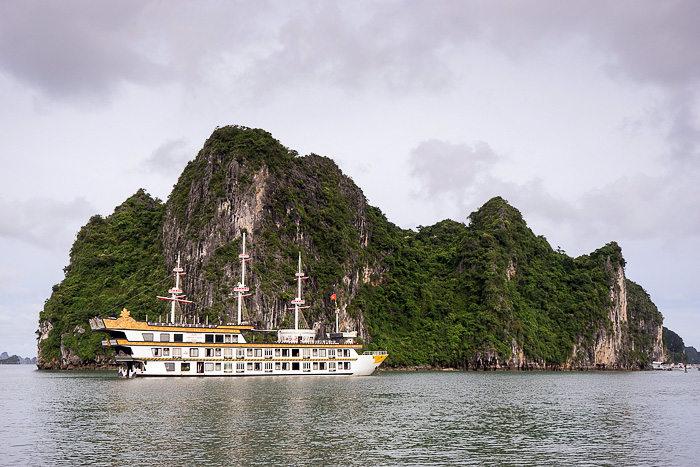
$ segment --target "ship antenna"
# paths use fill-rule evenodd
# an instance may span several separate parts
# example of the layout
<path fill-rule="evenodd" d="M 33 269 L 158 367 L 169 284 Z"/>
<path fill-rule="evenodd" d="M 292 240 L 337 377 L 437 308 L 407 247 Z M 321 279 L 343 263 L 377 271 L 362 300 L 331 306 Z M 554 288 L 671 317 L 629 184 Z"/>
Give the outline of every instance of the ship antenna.
<path fill-rule="evenodd" d="M 244 295 L 244 292 L 248 292 L 249 288 L 245 284 L 245 266 L 247 261 L 249 261 L 249 255 L 246 254 L 246 235 L 243 231 L 242 240 L 242 253 L 238 256 L 241 260 L 241 281 L 234 289 L 234 291 L 238 292 L 238 305 L 237 324 L 241 326 L 242 318 L 242 300 L 244 296 L 249 296 L 249 294 Z"/>
<path fill-rule="evenodd" d="M 158 299 L 166 300 L 171 302 L 171 311 L 170 322 L 175 325 L 175 306 L 176 302 L 183 303 L 192 303 L 192 301 L 184 299 L 183 292 L 180 288 L 179 281 L 180 276 L 184 276 L 186 274 L 180 266 L 180 253 L 178 252 L 177 262 L 177 266 L 173 270 L 175 278 L 175 287 L 168 290 L 171 295 L 170 297 L 165 297 L 157 296 Z"/>
<path fill-rule="evenodd" d="M 297 296 L 292 302 L 295 307 L 295 330 L 299 329 L 298 325 L 300 304 L 302 306 L 305 302 L 302 298 L 302 289 L 301 284 L 302 280 L 308 279 L 301 270 L 301 252 L 299 252 L 298 265 L 298 272 L 295 274 L 298 287 L 297 288 Z"/>

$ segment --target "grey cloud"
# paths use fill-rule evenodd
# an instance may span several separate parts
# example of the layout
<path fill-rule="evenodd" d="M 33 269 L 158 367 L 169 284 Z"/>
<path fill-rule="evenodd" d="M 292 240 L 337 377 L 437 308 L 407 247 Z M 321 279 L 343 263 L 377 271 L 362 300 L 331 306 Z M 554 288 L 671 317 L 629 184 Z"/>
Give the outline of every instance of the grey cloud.
<path fill-rule="evenodd" d="M 386 90 L 398 92 L 422 89 L 434 91 L 453 85 L 456 77 L 445 55 L 448 55 L 455 43 L 461 43 L 471 29 L 468 24 L 471 20 L 462 8 L 452 4 L 443 4 L 444 8 L 433 8 L 429 5 L 423 7 L 419 2 L 403 3 L 374 2 L 362 4 L 345 4 L 333 2 L 305 3 L 312 8 L 302 8 L 277 30 L 279 46 L 275 52 L 260 57 L 253 65 L 248 76 L 256 79 L 261 88 L 269 88 L 283 82 L 311 80 L 352 89 L 381 86 Z"/>
<path fill-rule="evenodd" d="M 166 142 L 160 146 L 143 162 L 143 166 L 146 171 L 152 173 L 162 173 L 165 175 L 179 175 L 190 158 L 192 154 L 187 143 L 183 138 Z"/>
<path fill-rule="evenodd" d="M 250 69 L 251 76 L 263 77 L 266 86 L 276 83 L 310 79 L 354 88 L 380 84 L 400 89 L 421 88 L 432 91 L 454 84 L 459 77 L 453 66 L 462 62 L 469 71 L 469 57 L 474 43 L 488 41 L 499 52 L 512 58 L 524 60 L 529 56 L 568 44 L 577 44 L 577 52 L 600 56 L 599 63 L 613 75 L 628 77 L 642 83 L 666 86 L 695 84 L 700 76 L 700 32 L 695 19 L 700 16 L 700 4 L 690 1 L 668 2 L 585 2 L 564 4 L 555 1 L 527 2 L 509 1 L 494 3 L 451 1 L 429 2 L 356 2 L 351 5 L 328 2 L 295 3 L 295 14 L 288 20 L 273 26 L 278 42 L 277 51 L 261 57 Z"/>
<path fill-rule="evenodd" d="M 487 143 L 478 142 L 471 146 L 464 144 L 454 144 L 434 139 L 420 143 L 411 153 L 408 161 L 411 173 L 420 181 L 427 192 L 430 196 L 441 195 L 457 195 L 469 190 L 480 177 L 487 172 L 498 159 L 498 157 Z"/>
<path fill-rule="evenodd" d="M 117 3 L 95 2 L 3 2 L 0 12 L 0 66 L 2 70 L 48 95 L 59 98 L 77 96 L 89 99 L 106 100 L 119 84 L 126 82 L 151 83 L 161 82 L 168 77 L 165 68 L 149 58 L 140 47 L 138 29 L 138 18 L 144 7 L 138 2 Z"/>
<path fill-rule="evenodd" d="M 669 2 L 587 2 L 563 4 L 552 1 L 529 3 L 509 1 L 494 3 L 452 1 L 420 2 L 355 2 L 233 3 L 193 6 L 186 2 L 27 2 L 5 2 L 0 5 L 0 69 L 54 97 L 86 96 L 107 97 L 124 82 L 152 86 L 174 81 L 188 87 L 217 75 L 231 85 L 268 93 L 292 84 L 318 82 L 350 90 L 382 86 L 385 90 L 434 92 L 460 84 L 460 72 L 477 73 L 469 68 L 471 50 L 486 40 L 499 52 L 520 59 L 564 43 L 575 42 L 586 45 L 612 73 L 663 86 L 696 84 L 700 73 L 700 30 L 693 21 L 700 15 L 700 4 L 691 1 Z"/>
<path fill-rule="evenodd" d="M 80 226 L 86 223 L 90 216 L 96 213 L 97 209 L 83 197 L 80 197 L 68 202 L 63 202 L 46 198 L 31 199 L 20 202 L 11 202 L 0 198 L 0 216 L 5 220 L 0 226 L 0 238 L 6 238 L 50 249 L 57 248 L 64 248 L 74 237 Z"/>
<path fill-rule="evenodd" d="M 698 237 L 700 233 L 700 213 L 695 206 L 700 197 L 700 189 L 693 174 L 672 171 L 656 176 L 638 174 L 620 178 L 612 183 L 590 190 L 574 202 L 558 199 L 550 193 L 536 180 L 520 184 L 491 180 L 485 187 L 495 188 L 515 206 L 522 210 L 526 218 L 547 220 L 551 225 L 568 228 L 579 242 L 589 238 L 598 238 L 601 242 L 613 240 L 643 240 Z"/>
<path fill-rule="evenodd" d="M 559 229 L 566 228 L 580 242 L 592 238 L 605 242 L 613 239 L 646 240 L 665 238 L 691 238 L 700 236 L 700 212 L 697 208 L 697 201 L 700 197 L 700 169 L 684 166 L 669 165 L 665 172 L 656 175 L 632 174 L 618 178 L 613 182 L 591 190 L 579 197 L 577 201 L 567 201 L 550 193 L 539 178 L 519 183 L 502 180 L 493 171 L 493 164 L 498 158 L 485 142 L 471 147 L 432 140 L 421 144 L 410 154 L 409 163 L 411 173 L 428 195 L 427 199 L 435 205 L 435 212 L 445 217 L 461 219 L 492 197 L 498 195 L 508 199 L 511 204 L 521 210 L 528 221 L 544 220 Z"/>
<path fill-rule="evenodd" d="M 194 7 L 185 2 L 158 3 L 133 1 L 111 2 L 85 2 L 81 1 L 39 2 L 30 0 L 26 2 L 0 2 L 0 71 L 54 99 L 79 98 L 107 102 L 122 85 L 129 84 L 152 86 L 175 82 L 188 86 L 199 80 L 222 62 L 222 53 L 261 38 L 255 26 L 259 4 L 243 10 L 245 4 L 233 3 L 214 9 L 205 5 Z M 241 34 L 249 38 L 243 43 Z"/>

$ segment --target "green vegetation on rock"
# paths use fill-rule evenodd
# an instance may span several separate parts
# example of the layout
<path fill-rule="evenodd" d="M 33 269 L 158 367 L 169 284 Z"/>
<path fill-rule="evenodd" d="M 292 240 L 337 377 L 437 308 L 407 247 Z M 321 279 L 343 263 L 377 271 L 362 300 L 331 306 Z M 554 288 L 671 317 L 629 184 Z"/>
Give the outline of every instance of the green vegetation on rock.
<path fill-rule="evenodd" d="M 665 327 L 663 327 L 663 341 L 669 352 L 671 362 L 676 363 L 687 363 L 688 360 L 685 349 L 684 341 L 679 335 Z"/>
<path fill-rule="evenodd" d="M 100 344 L 105 335 L 90 331 L 88 320 L 96 316 L 117 316 L 125 306 L 136 319 L 145 319 L 147 314 L 152 319 L 165 312 L 164 306 L 153 298 L 166 287 L 170 278 L 166 269 L 159 236 L 162 223 L 163 204 L 158 200 L 153 200 L 144 190 L 139 190 L 106 218 L 96 215 L 80 230 L 70 253 L 70 264 L 64 269 L 65 277 L 61 283 L 55 286 L 40 315 L 40 321 L 50 323 L 52 327 L 46 340 L 41 342 L 38 356 L 46 362 L 61 360 L 61 347 L 69 350 L 83 360 L 93 360 L 98 355 L 109 356 Z"/>
<path fill-rule="evenodd" d="M 621 334 L 620 365 L 629 368 L 650 363 L 652 352 L 658 352 L 657 333 L 663 319 L 644 289 L 630 281 L 620 283 L 625 264 L 620 247 L 614 241 L 588 255 L 572 258 L 530 230 L 519 211 L 497 196 L 469 216 L 467 224 L 448 220 L 412 231 L 392 225 L 378 208 L 369 206 L 361 190 L 328 158 L 313 154 L 300 157 L 263 130 L 229 126 L 216 129 L 195 159 L 187 165 L 165 205 L 140 190 L 105 219 L 95 215 L 77 236 L 63 282 L 55 287 L 39 318 L 54 327 L 40 343 L 40 357 L 45 361 L 62 359 L 61 347 L 84 360 L 108 356 L 87 324 L 90 317 L 115 315 L 125 306 L 137 320 L 168 313 L 165 305 L 153 299 L 169 286 L 168 266 L 179 251 L 188 256 L 187 291 L 196 298 L 189 313 L 214 322 L 228 320 L 235 307 L 234 285 L 239 278 L 240 233 L 247 230 L 251 257 L 249 275 L 255 318 L 270 327 L 290 326 L 289 303 L 295 292 L 292 280 L 301 250 L 305 272 L 310 275 L 305 297 L 314 306 L 305 312 L 309 326 L 315 323 L 323 335 L 335 324 L 329 295 L 337 293 L 347 321 L 361 331 L 369 350 L 389 350 L 389 365 L 431 365 L 467 368 L 517 367 L 535 363 L 538 367 L 591 366 L 593 350 L 602 337 Z M 609 317 L 622 286 L 627 290 L 627 322 L 618 331 Z"/>

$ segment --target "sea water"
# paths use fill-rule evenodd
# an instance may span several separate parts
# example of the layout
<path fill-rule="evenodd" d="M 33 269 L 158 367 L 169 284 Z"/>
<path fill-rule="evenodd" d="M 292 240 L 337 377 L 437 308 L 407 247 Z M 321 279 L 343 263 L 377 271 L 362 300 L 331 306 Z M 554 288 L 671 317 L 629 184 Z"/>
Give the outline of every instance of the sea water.
<path fill-rule="evenodd" d="M 369 377 L 323 377 L 169 378 L 119 379 L 115 372 L 84 371 L 70 372 L 38 371 L 28 365 L 1 365 L 0 374 L 0 465 L 221 466 L 430 466 L 476 465 L 524 466 L 700 466 L 700 371 L 600 372 L 385 372 Z"/>

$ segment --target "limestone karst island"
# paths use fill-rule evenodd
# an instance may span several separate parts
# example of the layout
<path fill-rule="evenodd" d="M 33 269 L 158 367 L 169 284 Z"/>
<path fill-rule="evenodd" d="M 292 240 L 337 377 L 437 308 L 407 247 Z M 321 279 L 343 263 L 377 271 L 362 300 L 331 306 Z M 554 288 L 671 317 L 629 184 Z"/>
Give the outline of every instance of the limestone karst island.
<path fill-rule="evenodd" d="M 293 327 L 294 314 L 289 305 L 296 293 L 295 276 L 300 251 L 308 278 L 304 285 L 309 308 L 303 309 L 303 319 L 319 338 L 336 332 L 336 315 L 341 330 L 355 330 L 363 351 L 388 351 L 385 367 L 421 366 L 473 369 L 646 369 L 655 361 L 666 361 L 680 351 L 673 346 L 678 336 L 663 329 L 663 317 L 642 287 L 626 278 L 622 248 L 613 241 L 588 254 L 573 259 L 530 230 L 519 211 L 502 198 L 495 197 L 470 214 L 466 223 L 447 220 L 415 230 L 404 230 L 391 223 L 377 207 L 369 205 L 361 189 L 328 158 L 313 154 L 300 156 L 263 130 L 229 126 L 216 129 L 195 158 L 186 166 L 165 203 L 140 189 L 105 218 L 94 215 L 76 236 L 62 282 L 55 285 L 39 317 L 37 366 L 42 369 L 105 368 L 115 364 L 115 350 L 102 344 L 105 334 L 93 331 L 88 321 L 95 316 L 116 317 L 125 307 L 135 320 L 167 321 L 171 305 L 155 299 L 172 287 L 172 272 L 179 254 L 188 274 L 182 278 L 190 303 L 178 309 L 179 319 L 186 323 L 227 323 L 235 321 L 238 304 L 235 289 L 241 278 L 239 254 L 245 232 L 248 256 L 246 278 L 250 291 L 243 310 L 246 320 L 261 329 L 273 330 Z"/>

